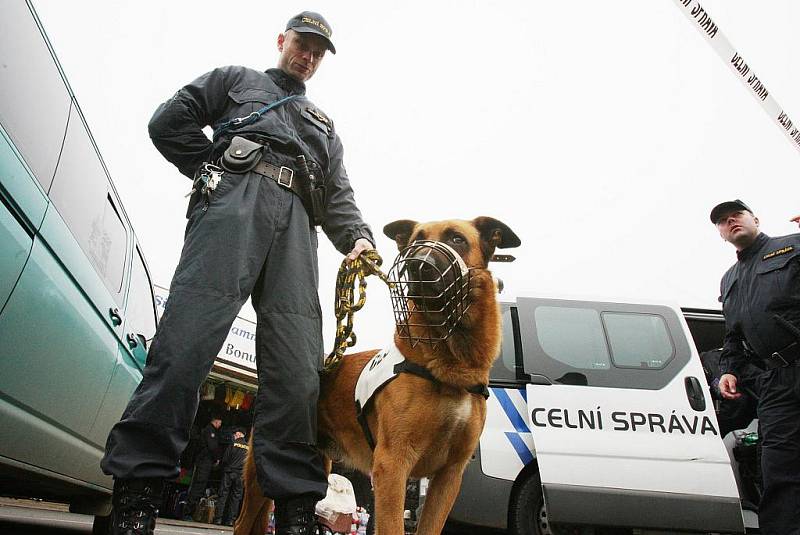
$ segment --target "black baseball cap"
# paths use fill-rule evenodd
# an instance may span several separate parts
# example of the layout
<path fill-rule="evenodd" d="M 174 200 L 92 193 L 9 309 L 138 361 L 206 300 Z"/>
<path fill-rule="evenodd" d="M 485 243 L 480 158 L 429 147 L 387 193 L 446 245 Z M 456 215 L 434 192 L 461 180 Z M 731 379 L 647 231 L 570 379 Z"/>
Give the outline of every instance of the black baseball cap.
<path fill-rule="evenodd" d="M 286 30 L 290 29 L 302 33 L 313 33 L 322 37 L 326 40 L 328 49 L 335 55 L 336 51 L 331 39 L 332 31 L 330 24 L 318 13 L 309 11 L 304 11 L 293 17 L 287 22 Z"/>
<path fill-rule="evenodd" d="M 738 199 L 730 201 L 725 201 L 715 206 L 710 213 L 711 222 L 716 225 L 719 220 L 723 216 L 734 211 L 745 210 L 753 214 L 752 210 L 742 201 Z"/>

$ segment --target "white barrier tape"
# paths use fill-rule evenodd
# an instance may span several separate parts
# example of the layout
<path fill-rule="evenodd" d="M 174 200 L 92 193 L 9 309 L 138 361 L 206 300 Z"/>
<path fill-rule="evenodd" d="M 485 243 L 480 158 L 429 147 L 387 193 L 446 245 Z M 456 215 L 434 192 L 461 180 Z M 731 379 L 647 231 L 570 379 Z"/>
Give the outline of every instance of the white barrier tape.
<path fill-rule="evenodd" d="M 714 22 L 707 11 L 695 0 L 675 0 L 678 7 L 706 39 L 717 53 L 729 66 L 738 78 L 749 88 L 749 92 L 754 96 L 761 106 L 789 139 L 793 146 L 800 152 L 800 126 L 796 126 L 785 111 L 780 107 L 761 81 L 742 57 L 733 47 Z"/>

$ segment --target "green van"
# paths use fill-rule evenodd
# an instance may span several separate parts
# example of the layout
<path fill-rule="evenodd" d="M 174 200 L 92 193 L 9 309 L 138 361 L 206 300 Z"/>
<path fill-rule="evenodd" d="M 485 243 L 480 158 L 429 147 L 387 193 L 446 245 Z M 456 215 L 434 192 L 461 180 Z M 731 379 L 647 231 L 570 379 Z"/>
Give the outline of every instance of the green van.
<path fill-rule="evenodd" d="M 98 468 L 107 434 L 119 417 L 142 376 L 148 343 L 155 331 L 157 321 L 151 281 L 141 249 L 76 99 L 30 1 L 7 0 L 0 7 L 0 494 L 35 496 L 69 502 L 74 512 L 103 514 L 109 505 L 112 480 Z"/>

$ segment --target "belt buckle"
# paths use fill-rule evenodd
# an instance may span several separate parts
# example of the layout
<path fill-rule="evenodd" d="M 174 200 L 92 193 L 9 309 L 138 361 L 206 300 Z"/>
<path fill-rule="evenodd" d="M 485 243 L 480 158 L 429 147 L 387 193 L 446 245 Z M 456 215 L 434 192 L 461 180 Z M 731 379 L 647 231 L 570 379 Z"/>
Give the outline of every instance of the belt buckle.
<path fill-rule="evenodd" d="M 790 361 L 789 363 L 780 353 L 776 351 L 771 356 L 771 358 L 777 360 L 781 363 L 779 367 L 786 367 L 790 365 Z"/>
<path fill-rule="evenodd" d="M 294 171 L 290 168 L 285 166 L 281 166 L 278 173 L 276 180 L 278 184 L 290 190 L 292 185 L 293 179 L 293 175 Z M 284 179 L 284 175 L 285 171 L 287 174 L 289 179 Z"/>

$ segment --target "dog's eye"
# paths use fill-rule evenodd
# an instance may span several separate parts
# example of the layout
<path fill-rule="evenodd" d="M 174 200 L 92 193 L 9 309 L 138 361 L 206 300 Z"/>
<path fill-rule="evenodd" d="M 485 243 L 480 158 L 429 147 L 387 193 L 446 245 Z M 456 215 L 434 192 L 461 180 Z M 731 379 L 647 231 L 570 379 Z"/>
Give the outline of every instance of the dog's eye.
<path fill-rule="evenodd" d="M 459 235 L 453 235 L 451 239 L 452 243 L 458 245 L 464 244 L 466 241 L 464 237 Z"/>

